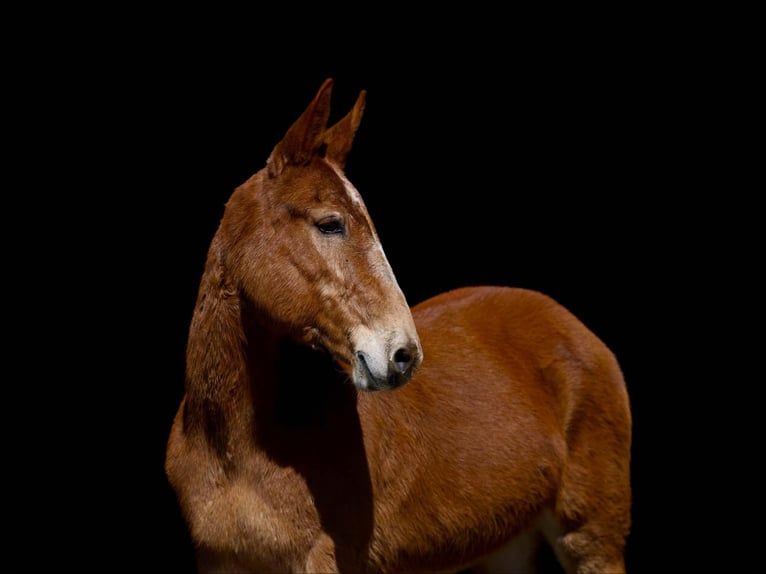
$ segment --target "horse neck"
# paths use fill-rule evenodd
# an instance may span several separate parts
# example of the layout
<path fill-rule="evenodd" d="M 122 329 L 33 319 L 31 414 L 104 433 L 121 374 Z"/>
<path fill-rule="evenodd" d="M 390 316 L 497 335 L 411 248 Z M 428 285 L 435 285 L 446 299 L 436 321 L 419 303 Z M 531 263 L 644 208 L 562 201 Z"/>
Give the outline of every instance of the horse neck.
<path fill-rule="evenodd" d="M 225 449 L 231 438 L 232 429 L 251 423 L 257 410 L 266 410 L 273 399 L 273 381 L 275 377 L 274 351 L 277 341 L 265 328 L 259 336 L 254 336 L 252 330 L 246 330 L 243 323 L 244 301 L 240 291 L 227 275 L 222 255 L 220 231 L 211 242 L 190 327 L 186 353 L 186 394 L 184 410 L 185 429 L 190 433 L 201 432 L 219 449 Z M 253 392 L 252 380 L 258 381 L 258 392 Z M 230 423 L 234 420 L 238 421 L 236 427 Z"/>
<path fill-rule="evenodd" d="M 209 251 L 190 328 L 186 359 L 186 395 L 184 411 L 184 421 L 187 432 L 202 434 L 221 456 L 231 451 L 232 445 L 263 442 L 262 447 L 287 430 L 293 434 L 299 429 L 311 429 L 312 425 L 330 416 L 340 419 L 356 416 L 356 391 L 326 354 L 295 342 L 261 310 L 247 300 L 227 275 L 222 255 L 220 236 L 216 234 Z"/>

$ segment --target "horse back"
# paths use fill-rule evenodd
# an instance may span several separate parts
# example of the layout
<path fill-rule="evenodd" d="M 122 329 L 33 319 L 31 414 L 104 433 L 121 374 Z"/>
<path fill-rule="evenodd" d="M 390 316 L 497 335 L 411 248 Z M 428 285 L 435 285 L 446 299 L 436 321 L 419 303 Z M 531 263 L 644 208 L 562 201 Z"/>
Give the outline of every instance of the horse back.
<path fill-rule="evenodd" d="M 566 418 L 567 410 L 580 400 L 602 398 L 604 402 L 616 401 L 621 412 L 629 413 L 625 383 L 616 358 L 607 345 L 573 314 L 549 296 L 530 289 L 489 286 L 460 288 L 442 293 L 415 306 L 412 310 L 423 346 L 430 353 L 413 384 L 431 384 L 430 378 L 444 378 L 446 365 L 458 371 L 468 368 L 475 374 L 467 379 L 455 375 L 454 380 L 474 380 L 476 392 L 487 386 L 495 397 L 498 387 L 509 387 L 517 393 L 535 395 L 541 405 L 555 401 L 560 422 Z"/>
<path fill-rule="evenodd" d="M 615 356 L 605 343 L 571 312 L 550 297 L 534 290 L 507 287 L 482 286 L 460 288 L 440 294 L 415 306 L 413 313 L 424 350 L 424 363 L 410 385 L 412 389 L 433 389 L 443 397 L 452 397 L 467 404 L 469 417 L 485 416 L 488 423 L 496 418 L 500 428 L 506 428 L 515 421 L 527 436 L 562 439 L 570 452 L 583 435 L 608 442 L 610 447 L 624 450 L 630 446 L 631 419 L 628 394 L 622 372 Z"/>

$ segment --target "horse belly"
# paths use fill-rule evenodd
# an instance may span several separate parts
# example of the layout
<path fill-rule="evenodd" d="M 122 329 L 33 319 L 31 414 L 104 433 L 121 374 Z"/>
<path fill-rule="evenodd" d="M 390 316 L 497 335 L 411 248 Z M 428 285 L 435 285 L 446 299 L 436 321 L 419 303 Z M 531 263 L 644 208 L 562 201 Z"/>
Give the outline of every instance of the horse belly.
<path fill-rule="evenodd" d="M 561 572 L 562 569 L 553 552 L 553 547 L 556 539 L 561 535 L 563 531 L 558 520 L 551 509 L 545 509 L 530 526 L 518 534 L 501 547 L 480 559 L 460 574 L 506 574 L 510 573 L 523 574 L 532 574 L 541 571 Z M 548 550 L 547 555 L 543 551 L 546 545 Z"/>

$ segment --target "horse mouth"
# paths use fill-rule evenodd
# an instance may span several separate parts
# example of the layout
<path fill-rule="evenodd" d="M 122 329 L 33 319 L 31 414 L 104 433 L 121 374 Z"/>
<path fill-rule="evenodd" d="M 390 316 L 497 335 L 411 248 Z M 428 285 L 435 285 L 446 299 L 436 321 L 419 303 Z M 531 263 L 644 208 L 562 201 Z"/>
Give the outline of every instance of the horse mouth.
<path fill-rule="evenodd" d="M 315 327 L 303 329 L 303 341 L 315 350 L 322 350 L 333 357 L 339 368 L 345 372 L 356 388 L 363 391 L 381 391 L 397 389 L 409 382 L 422 360 L 422 354 L 418 343 L 410 343 L 401 347 L 390 356 L 390 351 L 382 346 L 377 348 L 373 345 L 371 349 L 355 351 L 349 356 L 334 345 Z"/>

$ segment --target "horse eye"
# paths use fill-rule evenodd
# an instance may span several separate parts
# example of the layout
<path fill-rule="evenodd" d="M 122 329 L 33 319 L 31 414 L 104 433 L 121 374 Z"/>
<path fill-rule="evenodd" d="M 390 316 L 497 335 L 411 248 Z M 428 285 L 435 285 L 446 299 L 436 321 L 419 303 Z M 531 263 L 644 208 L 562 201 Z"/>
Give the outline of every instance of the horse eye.
<path fill-rule="evenodd" d="M 324 234 L 343 234 L 345 230 L 343 223 L 337 219 L 331 219 L 322 221 L 316 223 L 316 227 Z"/>

